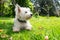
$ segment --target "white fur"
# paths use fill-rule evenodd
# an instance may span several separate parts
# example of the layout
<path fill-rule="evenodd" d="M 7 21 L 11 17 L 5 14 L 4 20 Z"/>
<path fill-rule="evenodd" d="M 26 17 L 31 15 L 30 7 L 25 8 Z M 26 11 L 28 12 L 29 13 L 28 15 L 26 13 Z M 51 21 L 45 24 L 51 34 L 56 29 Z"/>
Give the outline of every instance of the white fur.
<path fill-rule="evenodd" d="M 32 27 L 31 26 L 30 22 L 27 20 L 31 18 L 31 15 L 29 14 L 32 14 L 29 8 L 24 7 L 20 7 L 17 3 L 15 6 L 15 16 L 13 29 L 14 32 L 19 31 L 20 31 L 23 26 L 25 29 L 31 30 Z M 25 20 L 27 22 L 25 23 L 19 22 L 17 19 L 19 18 L 21 20 Z M 19 12 L 18 10 L 19 7 Z M 28 13 L 25 13 L 26 12 Z"/>

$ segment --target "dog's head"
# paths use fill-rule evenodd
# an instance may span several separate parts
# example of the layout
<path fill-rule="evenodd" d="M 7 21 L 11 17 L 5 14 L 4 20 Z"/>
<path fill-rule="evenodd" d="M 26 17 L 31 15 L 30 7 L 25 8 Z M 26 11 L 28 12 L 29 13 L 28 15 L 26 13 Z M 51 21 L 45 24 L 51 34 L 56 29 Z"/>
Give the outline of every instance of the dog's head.
<path fill-rule="evenodd" d="M 32 13 L 29 8 L 24 7 L 20 7 L 17 3 L 15 7 L 16 17 L 21 19 L 22 20 L 26 20 L 31 18 L 32 17 Z"/>

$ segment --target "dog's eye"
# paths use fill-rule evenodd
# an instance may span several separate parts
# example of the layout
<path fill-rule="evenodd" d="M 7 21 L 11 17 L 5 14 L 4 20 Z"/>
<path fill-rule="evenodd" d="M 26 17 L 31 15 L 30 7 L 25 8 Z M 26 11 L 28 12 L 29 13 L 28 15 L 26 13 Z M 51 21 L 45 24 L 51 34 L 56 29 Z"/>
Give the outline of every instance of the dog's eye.
<path fill-rule="evenodd" d="M 27 13 L 27 11 L 24 12 Z"/>

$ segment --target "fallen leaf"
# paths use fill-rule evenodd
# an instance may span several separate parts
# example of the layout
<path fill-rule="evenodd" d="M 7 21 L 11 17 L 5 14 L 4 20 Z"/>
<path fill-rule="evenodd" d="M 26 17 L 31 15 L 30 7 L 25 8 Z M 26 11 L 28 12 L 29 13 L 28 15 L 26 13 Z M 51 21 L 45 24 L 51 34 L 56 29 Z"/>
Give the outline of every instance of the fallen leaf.
<path fill-rule="evenodd" d="M 6 34 L 1 34 L 1 38 L 5 38 L 9 36 Z"/>
<path fill-rule="evenodd" d="M 0 33 L 1 32 L 4 30 L 0 29 Z"/>
<path fill-rule="evenodd" d="M 39 27 L 39 29 L 43 30 L 43 27 Z"/>
<path fill-rule="evenodd" d="M 12 40 L 12 37 L 10 37 L 9 40 Z"/>
<path fill-rule="evenodd" d="M 45 36 L 45 40 L 48 40 L 48 36 Z"/>

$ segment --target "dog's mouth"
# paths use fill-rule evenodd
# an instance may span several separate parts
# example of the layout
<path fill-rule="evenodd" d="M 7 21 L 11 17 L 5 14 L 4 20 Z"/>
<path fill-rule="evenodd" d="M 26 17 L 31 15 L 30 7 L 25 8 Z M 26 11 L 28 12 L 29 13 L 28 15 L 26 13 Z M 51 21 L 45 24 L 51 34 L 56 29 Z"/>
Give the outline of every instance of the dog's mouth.
<path fill-rule="evenodd" d="M 29 19 L 33 16 L 28 16 L 30 17 L 26 17 L 26 19 Z"/>

